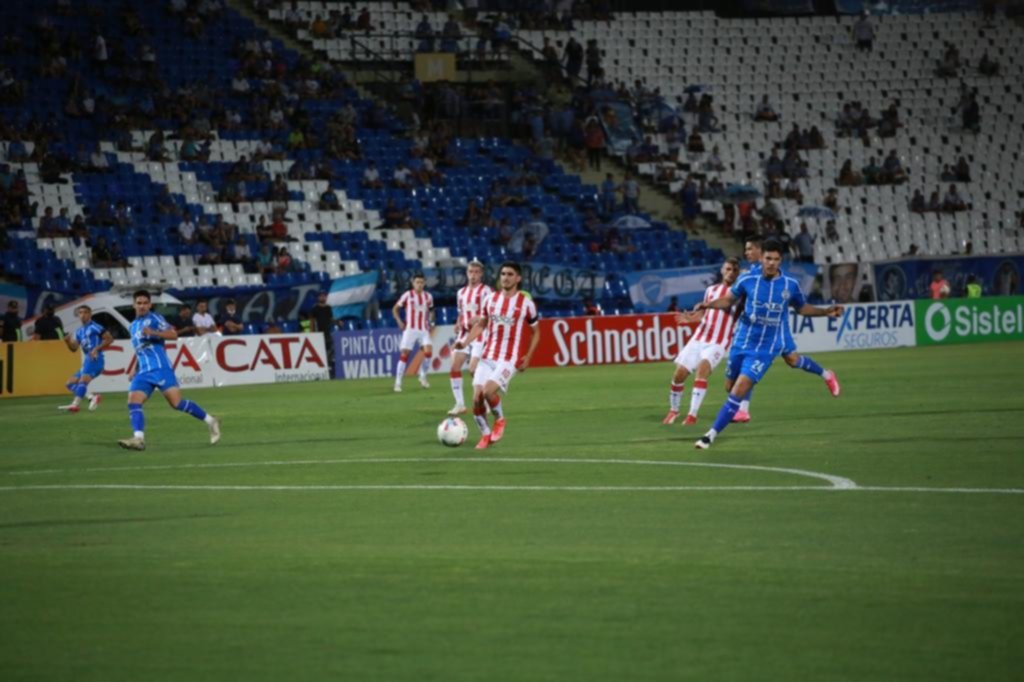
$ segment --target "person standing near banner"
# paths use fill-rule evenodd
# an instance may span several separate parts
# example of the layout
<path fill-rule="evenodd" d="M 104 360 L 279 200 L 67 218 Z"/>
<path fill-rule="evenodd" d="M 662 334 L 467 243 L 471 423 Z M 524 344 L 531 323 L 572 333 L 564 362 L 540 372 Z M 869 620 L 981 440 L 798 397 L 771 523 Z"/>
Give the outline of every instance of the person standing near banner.
<path fill-rule="evenodd" d="M 429 388 L 427 372 L 432 356 L 431 331 L 434 325 L 434 304 L 432 295 L 425 291 L 425 275 L 417 272 L 412 279 L 412 287 L 402 295 L 393 307 L 392 313 L 399 327 L 403 332 L 400 343 L 400 357 L 396 370 L 394 392 L 402 392 L 402 379 L 405 372 L 410 353 L 417 343 L 423 348 L 424 360 L 419 369 L 419 382 L 424 389 Z M 406 319 L 402 320 L 401 311 L 404 307 Z"/>
<path fill-rule="evenodd" d="M 333 377 L 334 363 L 335 365 L 334 350 L 331 336 L 334 326 L 333 308 L 327 303 L 328 297 L 328 291 L 319 291 L 317 302 L 310 311 L 310 316 L 312 331 L 323 333 L 329 366 Z"/>

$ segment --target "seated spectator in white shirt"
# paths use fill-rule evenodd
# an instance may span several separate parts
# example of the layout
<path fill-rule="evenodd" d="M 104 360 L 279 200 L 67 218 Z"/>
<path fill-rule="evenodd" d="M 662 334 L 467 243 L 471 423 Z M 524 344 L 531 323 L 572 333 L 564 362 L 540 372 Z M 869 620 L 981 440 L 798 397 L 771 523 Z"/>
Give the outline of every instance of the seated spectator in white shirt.
<path fill-rule="evenodd" d="M 207 309 L 208 304 L 206 300 L 200 300 L 197 304 L 196 311 L 192 318 L 192 322 L 197 336 L 217 332 L 216 323 L 212 315 L 210 315 Z"/>
<path fill-rule="evenodd" d="M 383 183 L 380 178 L 380 173 L 376 166 L 375 162 L 371 160 L 363 173 L 362 186 L 366 188 L 379 189 L 383 189 Z"/>
<path fill-rule="evenodd" d="M 412 174 L 410 169 L 403 163 L 399 163 L 393 174 L 393 184 L 398 188 L 407 188 L 411 186 L 411 178 Z"/>
<path fill-rule="evenodd" d="M 178 231 L 182 241 L 186 244 L 194 244 L 196 240 L 196 228 L 190 217 L 186 215 L 180 223 L 178 227 Z"/>

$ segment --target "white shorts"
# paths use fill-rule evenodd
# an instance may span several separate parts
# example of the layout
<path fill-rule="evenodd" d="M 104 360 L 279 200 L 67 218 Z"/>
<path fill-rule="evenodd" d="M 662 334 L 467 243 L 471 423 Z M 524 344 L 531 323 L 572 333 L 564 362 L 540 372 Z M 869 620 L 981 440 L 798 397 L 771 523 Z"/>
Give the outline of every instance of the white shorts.
<path fill-rule="evenodd" d="M 517 370 L 513 362 L 482 359 L 479 363 L 474 373 L 473 380 L 473 387 L 479 386 L 482 387 L 491 381 L 495 382 L 503 392 L 508 392 L 509 385 Z"/>
<path fill-rule="evenodd" d="M 464 348 L 460 350 L 455 350 L 454 353 L 468 353 L 471 358 L 478 359 L 482 356 L 485 344 L 485 334 L 482 334 L 470 344 L 468 349 Z M 454 343 L 464 342 L 468 335 L 468 332 L 464 331 L 458 334 Z"/>
<path fill-rule="evenodd" d="M 706 360 L 710 364 L 712 371 L 727 355 L 727 351 L 720 345 L 695 339 L 691 339 L 675 359 L 675 364 L 685 368 L 690 372 L 694 372 L 701 361 Z"/>
<path fill-rule="evenodd" d="M 420 346 L 432 346 L 431 336 L 429 331 L 417 330 L 406 328 L 402 335 L 400 345 L 400 350 L 412 350 L 418 342 Z"/>

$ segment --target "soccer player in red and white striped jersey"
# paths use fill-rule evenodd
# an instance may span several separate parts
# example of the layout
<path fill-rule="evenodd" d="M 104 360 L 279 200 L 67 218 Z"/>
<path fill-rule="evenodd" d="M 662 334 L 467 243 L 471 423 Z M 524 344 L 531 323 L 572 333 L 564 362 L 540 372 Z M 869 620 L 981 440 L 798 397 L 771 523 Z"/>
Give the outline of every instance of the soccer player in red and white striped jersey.
<path fill-rule="evenodd" d="M 505 262 L 500 269 L 500 290 L 490 297 L 465 340 L 456 343 L 456 349 L 463 349 L 482 333 L 486 325 L 487 339 L 481 360 L 474 375 L 474 418 L 482 434 L 476 449 L 485 449 L 502 438 L 506 425 L 499 391 L 507 393 L 511 380 L 515 374 L 526 370 L 540 340 L 539 316 L 532 298 L 519 290 L 522 278 L 521 267 L 516 262 Z M 492 431 L 487 418 L 488 405 L 496 418 Z M 526 326 L 530 327 L 528 348 L 523 352 L 524 340 L 527 333 Z"/>
<path fill-rule="evenodd" d="M 481 316 L 484 305 L 494 293 L 493 289 L 483 282 L 484 268 L 481 262 L 474 260 L 467 265 L 467 284 L 457 291 L 458 316 L 456 327 L 456 342 L 466 339 L 475 319 Z M 455 406 L 447 413 L 452 416 L 466 413 L 466 409 L 463 393 L 462 369 L 467 358 L 470 357 L 469 370 L 471 374 L 475 372 L 484 349 L 484 337 L 479 337 L 465 350 L 455 350 L 450 373 L 451 388 L 455 399 Z"/>
<path fill-rule="evenodd" d="M 412 278 L 412 288 L 404 293 L 393 307 L 392 314 L 403 332 L 400 344 L 400 358 L 396 371 L 394 391 L 400 392 L 403 377 L 406 369 L 409 356 L 417 342 L 423 348 L 424 360 L 419 367 L 419 382 L 423 388 L 429 388 L 427 377 L 427 370 L 432 357 L 431 331 L 434 325 L 434 306 L 432 294 L 425 292 L 425 276 L 417 272 Z M 405 309 L 405 320 L 400 313 L 401 309 Z"/>
<path fill-rule="evenodd" d="M 689 413 L 682 424 L 689 425 L 695 424 L 700 406 L 706 394 L 708 377 L 726 355 L 731 344 L 735 330 L 737 310 L 706 310 L 702 316 L 698 313 L 677 313 L 677 323 L 690 322 L 700 318 L 700 324 L 689 341 L 675 359 L 676 368 L 673 377 L 669 396 L 670 410 L 662 422 L 671 425 L 679 416 L 681 397 L 686 378 L 692 373 L 696 375 L 692 392 Z M 729 289 L 739 276 L 740 264 L 737 258 L 729 257 L 721 267 L 722 282 L 708 287 L 703 300 L 705 304 L 728 294 Z"/>

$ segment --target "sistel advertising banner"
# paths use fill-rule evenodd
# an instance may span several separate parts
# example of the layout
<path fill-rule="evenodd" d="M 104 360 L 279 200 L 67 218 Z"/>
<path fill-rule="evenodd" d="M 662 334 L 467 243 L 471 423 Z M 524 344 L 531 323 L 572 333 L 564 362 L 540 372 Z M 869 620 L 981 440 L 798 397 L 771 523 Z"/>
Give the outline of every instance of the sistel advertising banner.
<path fill-rule="evenodd" d="M 334 351 L 334 377 L 340 379 L 356 379 L 394 377 L 400 354 L 401 329 L 393 328 L 350 331 L 336 331 L 332 336 Z M 428 373 L 446 373 L 450 370 L 452 357 L 451 345 L 455 339 L 455 329 L 453 325 L 441 325 L 431 331 L 432 351 Z M 407 365 L 405 376 L 416 376 L 421 364 L 427 361 L 422 348 L 414 348 Z"/>
<path fill-rule="evenodd" d="M 665 313 L 650 315 L 599 316 L 541 319 L 541 341 L 531 362 L 531 367 L 560 367 L 671 361 L 692 335 L 697 325 L 676 325 L 674 314 Z"/>
<path fill-rule="evenodd" d="M 63 341 L 33 341 L 23 342 L 0 343 L 0 398 L 67 394 L 65 383 L 81 366 L 81 357 L 80 353 L 70 351 Z"/>
<path fill-rule="evenodd" d="M 326 380 L 330 378 L 323 334 L 269 334 L 265 335 L 231 336 L 211 335 L 200 337 L 189 337 L 166 343 L 165 347 L 181 388 L 186 388 Z M 105 370 L 91 385 L 96 392 L 127 392 L 130 383 L 129 376 L 135 367 L 135 356 L 129 341 L 121 339 L 105 352 Z"/>
<path fill-rule="evenodd" d="M 846 305 L 842 316 L 837 318 L 807 317 L 790 314 L 790 326 L 799 351 L 818 352 L 890 348 L 916 345 L 914 303 L 910 301 L 895 301 L 897 302 Z"/>
<path fill-rule="evenodd" d="M 971 299 L 915 300 L 918 323 L 916 339 L 919 346 L 1001 341 L 1024 340 L 1024 296 L 1009 296 Z"/>

